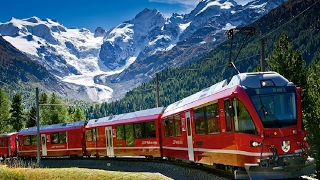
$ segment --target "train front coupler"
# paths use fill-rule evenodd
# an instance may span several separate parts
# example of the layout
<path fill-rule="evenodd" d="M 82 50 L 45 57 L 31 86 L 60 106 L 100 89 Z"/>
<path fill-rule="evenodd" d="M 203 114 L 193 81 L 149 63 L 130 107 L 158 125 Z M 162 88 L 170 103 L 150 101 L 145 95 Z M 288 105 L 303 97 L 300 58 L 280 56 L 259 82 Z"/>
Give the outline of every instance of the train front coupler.
<path fill-rule="evenodd" d="M 264 179 L 282 179 L 297 178 L 303 175 L 316 173 L 315 169 L 314 158 L 308 157 L 306 159 L 302 153 L 294 153 L 296 154 L 282 155 L 272 155 L 266 158 L 260 159 L 260 162 L 257 164 L 245 164 L 245 169 L 248 174 L 249 178 L 253 180 Z"/>

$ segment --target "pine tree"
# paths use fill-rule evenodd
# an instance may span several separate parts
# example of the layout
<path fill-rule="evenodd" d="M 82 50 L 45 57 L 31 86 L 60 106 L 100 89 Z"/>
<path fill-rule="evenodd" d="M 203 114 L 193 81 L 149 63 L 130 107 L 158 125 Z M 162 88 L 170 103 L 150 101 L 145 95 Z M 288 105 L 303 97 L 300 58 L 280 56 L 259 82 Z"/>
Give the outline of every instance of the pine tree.
<path fill-rule="evenodd" d="M 49 102 L 47 94 L 44 92 L 40 94 L 39 99 L 40 111 L 39 115 L 40 119 L 40 125 L 48 125 L 49 123 L 50 113 L 49 106 L 44 105 L 49 103 Z"/>
<path fill-rule="evenodd" d="M 36 126 L 36 107 L 34 106 L 32 106 L 28 113 L 28 117 L 26 121 L 26 127 L 32 127 Z"/>
<path fill-rule="evenodd" d="M 79 108 L 78 107 L 72 115 L 72 121 L 74 122 L 78 121 L 85 120 L 85 115 L 83 111 Z"/>
<path fill-rule="evenodd" d="M 19 131 L 22 129 L 23 125 L 23 124 L 25 120 L 23 112 L 22 103 L 22 99 L 20 94 L 15 94 L 13 98 L 11 107 L 10 111 L 12 115 L 11 114 L 10 122 L 12 125 L 14 130 L 18 132 Z"/>
<path fill-rule="evenodd" d="M 316 163 L 317 177 L 320 178 L 320 138 L 319 134 L 320 130 L 320 78 L 320 49 L 319 49 L 311 64 L 309 65 L 307 82 L 308 86 L 306 94 L 307 94 L 305 102 L 305 108 L 304 115 L 305 125 L 307 132 L 307 138 L 311 148 L 309 152 L 312 157 L 315 158 Z"/>
<path fill-rule="evenodd" d="M 10 100 L 6 92 L 4 92 L 0 87 L 0 133 L 10 132 L 11 130 L 11 128 L 9 124 L 10 110 Z"/>
<path fill-rule="evenodd" d="M 269 69 L 273 71 L 275 71 L 282 75 L 290 81 L 294 83 L 296 85 L 300 87 L 304 87 L 306 84 L 306 64 L 302 57 L 302 53 L 298 50 L 294 51 L 292 43 L 288 42 L 288 37 L 286 32 L 285 32 L 283 33 L 282 33 L 279 39 L 275 44 L 275 48 L 273 52 L 268 56 L 268 61 Z"/>
<path fill-rule="evenodd" d="M 47 124 L 56 124 L 61 123 L 68 122 L 68 119 L 69 120 L 67 115 L 68 113 L 66 106 L 65 106 L 55 93 L 52 93 L 50 98 L 49 101 L 50 106 L 49 109 L 49 118 Z"/>

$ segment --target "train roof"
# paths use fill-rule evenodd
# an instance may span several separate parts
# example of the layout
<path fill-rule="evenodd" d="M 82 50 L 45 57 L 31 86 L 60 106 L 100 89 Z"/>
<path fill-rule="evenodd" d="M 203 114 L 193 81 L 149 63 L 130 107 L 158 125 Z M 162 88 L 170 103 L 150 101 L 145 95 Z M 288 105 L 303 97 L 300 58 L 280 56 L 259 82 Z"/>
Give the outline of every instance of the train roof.
<path fill-rule="evenodd" d="M 0 138 L 7 137 L 11 137 L 9 136 L 19 133 L 17 132 L 12 132 L 10 133 L 6 133 L 0 134 Z"/>
<path fill-rule="evenodd" d="M 117 115 L 109 116 L 97 119 L 95 119 L 89 120 L 86 126 L 87 127 L 92 127 L 101 126 L 106 124 L 110 124 L 123 123 L 132 121 L 136 122 L 154 119 L 158 118 L 161 113 L 163 112 L 164 108 L 165 107 L 156 107 L 158 108 L 149 109 L 138 111 L 128 113 Z"/>
<path fill-rule="evenodd" d="M 71 122 L 56 124 L 40 126 L 40 128 L 39 126 L 40 132 L 58 131 L 63 130 L 76 129 L 80 127 L 84 126 L 84 125 L 86 121 L 78 121 L 76 122 Z M 22 129 L 19 133 L 20 134 L 32 134 L 37 132 L 37 126 L 33 127 L 31 127 Z"/>
<path fill-rule="evenodd" d="M 220 93 L 219 92 L 224 91 L 226 93 L 222 95 L 229 95 L 232 93 L 235 86 L 240 86 L 244 88 L 262 88 L 262 80 L 272 80 L 275 86 L 280 86 L 293 85 L 289 81 L 279 74 L 275 72 L 256 72 L 252 73 L 241 73 L 233 76 L 228 85 L 226 79 L 196 93 L 174 103 L 169 105 L 164 112 L 163 117 L 167 116 L 175 113 L 189 109 L 191 107 L 195 107 L 200 105 L 214 100 L 207 97 Z"/>
<path fill-rule="evenodd" d="M 228 85 L 229 87 L 238 86 L 236 85 L 242 86 L 248 88 L 259 88 L 263 87 L 261 81 L 264 80 L 272 80 L 272 81 L 274 84 L 274 86 L 280 86 L 293 85 L 293 83 L 291 83 L 285 78 L 279 74 L 275 72 L 254 72 L 252 73 L 241 73 L 234 76 L 233 77 Z"/>

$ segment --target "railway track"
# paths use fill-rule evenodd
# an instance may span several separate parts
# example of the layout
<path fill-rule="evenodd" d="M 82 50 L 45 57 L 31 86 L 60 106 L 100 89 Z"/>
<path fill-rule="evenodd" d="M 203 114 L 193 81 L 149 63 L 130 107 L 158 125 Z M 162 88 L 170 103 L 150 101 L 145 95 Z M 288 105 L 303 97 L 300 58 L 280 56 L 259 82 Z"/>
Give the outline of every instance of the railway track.
<path fill-rule="evenodd" d="M 63 168 L 74 167 L 94 169 L 100 169 L 110 171 L 140 172 L 160 173 L 165 177 L 170 179 L 181 180 L 191 180 L 195 179 L 200 180 L 212 179 L 219 180 L 230 180 L 234 179 L 232 173 L 220 170 L 214 169 L 212 167 L 204 165 L 179 161 L 160 159 L 154 159 L 138 157 L 117 157 L 115 158 L 83 158 L 79 159 L 61 158 L 45 158 L 41 159 L 40 164 L 41 167 L 52 168 Z M 36 159 L 28 159 L 26 160 L 15 159 L 11 160 L 6 160 L 1 163 L 8 163 L 14 164 L 14 162 L 18 162 L 19 165 L 24 164 L 27 166 L 33 165 L 36 166 Z M 305 176 L 294 180 L 316 180 L 316 179 Z"/>

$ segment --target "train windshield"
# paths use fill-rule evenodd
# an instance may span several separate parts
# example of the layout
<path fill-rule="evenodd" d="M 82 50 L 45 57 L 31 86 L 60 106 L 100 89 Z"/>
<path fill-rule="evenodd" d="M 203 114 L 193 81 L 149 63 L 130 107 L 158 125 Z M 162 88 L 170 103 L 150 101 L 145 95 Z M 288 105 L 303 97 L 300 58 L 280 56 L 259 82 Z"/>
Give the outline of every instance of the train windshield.
<path fill-rule="evenodd" d="M 297 124 L 297 111 L 295 91 L 295 87 L 291 86 L 286 87 L 267 87 L 256 89 L 248 89 L 246 90 L 255 108 L 259 115 L 263 125 L 266 128 L 281 128 L 291 126 Z"/>

